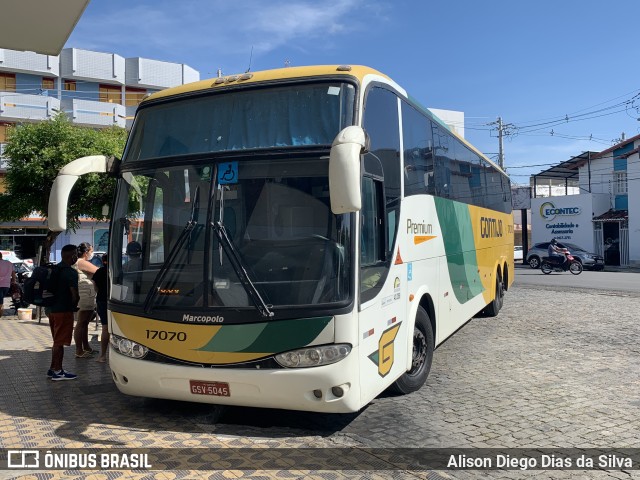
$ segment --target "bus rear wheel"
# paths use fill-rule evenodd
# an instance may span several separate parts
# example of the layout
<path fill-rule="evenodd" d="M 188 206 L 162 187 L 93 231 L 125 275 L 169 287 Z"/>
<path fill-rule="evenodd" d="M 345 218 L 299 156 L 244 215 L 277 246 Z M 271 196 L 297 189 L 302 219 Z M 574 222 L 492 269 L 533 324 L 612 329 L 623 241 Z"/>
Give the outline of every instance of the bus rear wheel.
<path fill-rule="evenodd" d="M 424 384 L 429 374 L 432 362 L 435 343 L 434 338 L 433 329 L 428 314 L 422 307 L 418 307 L 413 335 L 412 364 L 410 370 L 406 372 L 397 380 L 391 385 L 391 390 L 400 394 L 406 394 L 414 392 L 420 389 Z"/>

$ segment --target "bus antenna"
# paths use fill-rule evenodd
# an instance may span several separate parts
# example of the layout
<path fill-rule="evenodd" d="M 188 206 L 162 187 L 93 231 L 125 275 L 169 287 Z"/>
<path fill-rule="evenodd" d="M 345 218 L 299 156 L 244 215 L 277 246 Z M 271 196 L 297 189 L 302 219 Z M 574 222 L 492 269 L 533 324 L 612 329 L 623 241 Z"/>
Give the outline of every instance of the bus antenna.
<path fill-rule="evenodd" d="M 249 73 L 251 68 L 252 58 L 253 49 L 253 45 L 252 44 L 250 55 L 249 65 L 245 73 Z"/>

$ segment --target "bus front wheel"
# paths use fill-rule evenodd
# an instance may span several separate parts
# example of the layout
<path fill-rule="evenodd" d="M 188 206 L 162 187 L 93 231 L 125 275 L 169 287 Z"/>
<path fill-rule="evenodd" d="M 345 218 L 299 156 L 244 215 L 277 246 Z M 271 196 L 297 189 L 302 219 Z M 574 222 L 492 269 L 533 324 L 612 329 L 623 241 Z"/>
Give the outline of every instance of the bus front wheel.
<path fill-rule="evenodd" d="M 418 307 L 413 335 L 412 364 L 410 370 L 406 372 L 397 380 L 392 384 L 391 389 L 397 393 L 406 394 L 419 390 L 423 385 L 428 377 L 432 362 L 435 342 L 432 326 L 427 312 L 422 307 Z"/>

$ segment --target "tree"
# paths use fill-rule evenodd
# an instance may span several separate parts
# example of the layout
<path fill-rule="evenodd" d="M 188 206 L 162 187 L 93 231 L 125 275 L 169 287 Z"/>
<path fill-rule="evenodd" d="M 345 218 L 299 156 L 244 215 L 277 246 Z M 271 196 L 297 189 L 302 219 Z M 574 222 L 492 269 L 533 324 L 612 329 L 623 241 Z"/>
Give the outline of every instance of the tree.
<path fill-rule="evenodd" d="M 5 182 L 6 192 L 0 195 L 0 221 L 15 221 L 36 212 L 47 218 L 49 194 L 54 180 L 61 168 L 77 158 L 89 155 L 121 156 L 127 137 L 127 132 L 124 128 L 112 127 L 100 130 L 77 126 L 71 123 L 64 114 L 60 113 L 48 121 L 31 124 L 25 124 L 9 129 L 4 156 L 8 158 L 8 166 Z M 101 222 L 106 219 L 101 206 L 111 203 L 116 181 L 104 174 L 89 174 L 81 177 L 75 185 L 69 199 L 68 208 L 68 226 L 75 231 L 80 226 L 80 217 L 89 217 Z M 59 233 L 49 231 L 44 244 L 42 259 L 48 259 L 50 248 Z"/>

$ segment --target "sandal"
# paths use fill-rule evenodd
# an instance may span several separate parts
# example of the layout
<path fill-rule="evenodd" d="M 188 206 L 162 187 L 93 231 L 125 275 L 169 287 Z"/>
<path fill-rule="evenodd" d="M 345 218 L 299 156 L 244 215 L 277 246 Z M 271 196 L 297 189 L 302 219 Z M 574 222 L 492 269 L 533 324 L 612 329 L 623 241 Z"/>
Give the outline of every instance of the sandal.
<path fill-rule="evenodd" d="M 85 351 L 81 354 L 77 354 L 76 352 L 75 357 L 78 358 L 91 358 L 92 356 L 92 352 L 86 351 Z"/>

